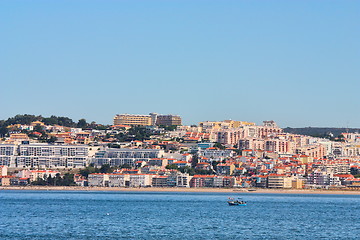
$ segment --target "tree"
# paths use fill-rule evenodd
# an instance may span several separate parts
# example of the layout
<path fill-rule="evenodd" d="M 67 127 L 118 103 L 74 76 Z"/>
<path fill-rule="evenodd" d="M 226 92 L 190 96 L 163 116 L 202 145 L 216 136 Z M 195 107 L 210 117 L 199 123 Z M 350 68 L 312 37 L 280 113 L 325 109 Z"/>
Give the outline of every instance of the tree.
<path fill-rule="evenodd" d="M 50 174 L 49 177 L 47 179 L 47 185 L 54 185 L 54 178 L 50 177 L 52 176 Z"/>
<path fill-rule="evenodd" d="M 195 172 L 196 174 L 205 175 L 213 174 L 215 172 L 213 170 L 209 170 L 195 169 Z"/>
<path fill-rule="evenodd" d="M 44 133 L 43 128 L 39 125 L 36 125 L 36 127 L 35 125 L 33 129 L 35 132 Z"/>
<path fill-rule="evenodd" d="M 197 163 L 198 165 L 199 159 L 197 154 L 194 154 L 192 157 L 191 163 L 191 167 L 194 167 L 192 168 L 196 167 Z"/>
<path fill-rule="evenodd" d="M 89 174 L 94 173 L 98 173 L 100 172 L 99 169 L 94 167 L 94 164 L 90 164 L 89 166 L 85 168 L 80 170 L 79 173 L 83 176 L 87 178 Z"/>
<path fill-rule="evenodd" d="M 177 129 L 177 125 L 159 125 L 160 128 L 162 128 L 167 131 L 173 131 Z"/>
<path fill-rule="evenodd" d="M 5 126 L 1 126 L 3 127 L 0 127 L 0 137 L 4 137 L 8 132 L 8 130 Z"/>
<path fill-rule="evenodd" d="M 212 161 L 211 163 L 214 169 L 216 169 L 217 165 L 221 162 L 216 161 Z"/>
<path fill-rule="evenodd" d="M 170 164 L 165 167 L 167 169 L 173 169 L 178 170 L 178 166 L 175 164 Z"/>
<path fill-rule="evenodd" d="M 222 150 L 226 149 L 226 147 L 222 144 L 218 142 L 217 141 L 214 145 L 214 147 L 218 148 Z"/>
<path fill-rule="evenodd" d="M 60 174 L 61 173 L 57 173 L 55 176 L 54 181 L 54 186 L 60 185 L 61 187 L 61 179 L 62 181 Z"/>
<path fill-rule="evenodd" d="M 195 170 L 192 168 L 188 166 L 184 166 L 186 167 L 181 167 L 180 166 L 179 171 L 183 173 L 187 173 L 192 176 L 195 175 Z"/>
<path fill-rule="evenodd" d="M 80 128 L 85 128 L 88 124 L 85 119 L 80 119 L 77 124 L 77 127 Z"/>
<path fill-rule="evenodd" d="M 112 167 L 108 164 L 105 164 L 101 166 L 100 171 L 102 173 L 109 173 L 113 172 L 113 171 Z"/>
<path fill-rule="evenodd" d="M 133 167 L 129 164 L 125 163 L 125 164 L 119 166 L 119 168 L 123 169 L 121 168 L 130 169 Z"/>
<path fill-rule="evenodd" d="M 151 134 L 149 132 L 145 127 L 137 126 L 133 126 L 135 127 L 130 128 L 127 134 L 127 136 L 126 141 L 137 140 L 141 141 L 150 139 Z"/>
<path fill-rule="evenodd" d="M 74 174 L 66 173 L 65 173 L 62 180 L 62 186 L 72 186 L 76 185 L 74 181 Z"/>
<path fill-rule="evenodd" d="M 47 143 L 53 143 L 57 141 L 57 138 L 55 136 L 51 136 L 51 137 L 47 139 Z"/>
<path fill-rule="evenodd" d="M 32 185 L 39 185 L 43 186 L 46 185 L 47 182 L 43 179 L 39 177 L 38 176 L 37 180 L 31 182 Z"/>

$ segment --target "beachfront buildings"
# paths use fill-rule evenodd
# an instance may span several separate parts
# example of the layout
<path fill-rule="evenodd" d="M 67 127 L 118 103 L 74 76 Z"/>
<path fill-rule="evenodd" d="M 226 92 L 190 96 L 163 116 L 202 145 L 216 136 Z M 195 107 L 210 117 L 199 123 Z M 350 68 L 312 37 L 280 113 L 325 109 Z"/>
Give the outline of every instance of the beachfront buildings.
<path fill-rule="evenodd" d="M 125 170 L 121 173 L 117 172 L 111 173 L 95 173 L 89 174 L 88 179 L 88 186 L 111 187 L 150 187 L 148 186 L 157 187 L 190 187 L 190 178 L 189 174 L 185 174 L 176 172 L 169 172 L 165 174 L 159 175 L 155 174 L 133 173 L 127 173 Z"/>
<path fill-rule="evenodd" d="M 151 186 L 152 182 L 152 178 L 156 175 L 150 174 L 127 174 L 111 173 L 107 174 L 103 173 L 92 173 L 94 174 L 89 174 L 88 179 L 88 184 L 89 186 L 112 187 L 144 187 Z"/>
<path fill-rule="evenodd" d="M 283 174 L 269 174 L 267 178 L 267 187 L 270 188 L 292 188 L 292 184 L 293 178 L 290 177 Z"/>
<path fill-rule="evenodd" d="M 197 188 L 212 187 L 221 188 L 226 187 L 224 188 L 229 188 L 234 187 L 235 183 L 235 177 L 230 176 L 226 176 L 206 175 L 195 175 L 191 178 L 190 183 L 190 187 Z"/>
<path fill-rule="evenodd" d="M 31 170 L 26 169 L 19 171 L 16 175 L 16 177 L 23 179 L 29 179 L 30 183 L 31 181 L 35 181 L 39 179 L 44 179 L 50 176 L 54 179 L 57 174 L 60 174 L 60 172 L 55 170 Z"/>
<path fill-rule="evenodd" d="M 91 173 L 87 180 L 84 174 L 81 179 L 76 179 L 82 186 L 84 181 L 88 180 L 90 186 L 129 187 L 141 187 L 146 186 L 165 187 L 236 187 L 283 188 L 318 188 L 355 186 L 360 182 L 355 178 L 360 172 L 360 155 L 359 134 L 345 134 L 345 142 L 336 142 L 325 139 L 286 133 L 272 121 L 264 121 L 260 127 L 254 123 L 230 120 L 201 122 L 198 126 L 180 126 L 174 131 L 159 130 L 157 126 L 181 125 L 181 118 L 174 115 L 161 115 L 152 113 L 148 115 L 117 115 L 114 120 L 115 125 L 104 130 L 73 128 L 67 129 L 60 126 L 49 126 L 37 123 L 47 134 L 57 138 L 54 144 L 36 143 L 36 138 L 29 138 L 28 134 L 16 132 L 20 129 L 35 129 L 30 126 L 12 126 L 13 131 L 0 147 L 0 165 L 8 167 L 11 174 L 22 170 L 35 171 L 50 170 L 71 171 L 93 164 L 89 169 L 99 173 L 102 166 L 108 164 L 101 171 L 114 171 L 108 174 Z M 12 178 L 3 175 L 3 183 L 7 184 L 17 178 L 17 184 L 25 184 L 35 179 L 28 174 Z M 140 124 L 144 128 L 133 128 L 143 130 L 137 134 L 129 129 Z M 32 131 L 31 135 L 40 140 L 41 133 Z M 31 174 L 43 177 L 41 172 Z"/>

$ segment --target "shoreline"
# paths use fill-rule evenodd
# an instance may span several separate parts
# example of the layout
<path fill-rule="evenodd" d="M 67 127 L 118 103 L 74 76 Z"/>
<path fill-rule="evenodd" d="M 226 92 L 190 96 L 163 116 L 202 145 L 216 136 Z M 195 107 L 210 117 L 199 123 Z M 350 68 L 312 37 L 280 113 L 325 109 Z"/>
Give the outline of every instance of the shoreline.
<path fill-rule="evenodd" d="M 89 192 L 93 191 L 124 192 L 166 192 L 203 193 L 233 193 L 231 194 L 240 193 L 255 194 L 259 193 L 278 194 L 324 194 L 347 195 L 360 195 L 360 190 L 332 190 L 310 189 L 257 189 L 252 191 L 248 191 L 248 189 L 233 189 L 211 188 L 161 188 L 157 187 L 141 188 L 132 188 L 110 187 L 98 187 L 62 186 L 0 186 L 0 191 L 5 190 L 16 190 L 39 191 L 80 191 Z"/>

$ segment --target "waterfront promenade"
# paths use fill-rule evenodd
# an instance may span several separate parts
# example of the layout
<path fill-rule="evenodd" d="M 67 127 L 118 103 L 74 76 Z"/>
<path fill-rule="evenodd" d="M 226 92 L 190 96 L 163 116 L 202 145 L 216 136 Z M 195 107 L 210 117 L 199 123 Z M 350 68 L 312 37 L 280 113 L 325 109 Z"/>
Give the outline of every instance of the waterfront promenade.
<path fill-rule="evenodd" d="M 332 190 L 310 189 L 256 189 L 252 191 L 248 191 L 248 189 L 219 188 L 159 188 L 155 187 L 143 188 L 130 188 L 108 187 L 95 187 L 65 186 L 0 186 L 0 190 L 25 190 L 42 191 L 46 190 L 51 191 L 108 191 L 131 192 L 200 192 L 229 193 L 254 193 L 285 194 L 326 194 L 349 195 L 360 195 L 360 190 Z"/>

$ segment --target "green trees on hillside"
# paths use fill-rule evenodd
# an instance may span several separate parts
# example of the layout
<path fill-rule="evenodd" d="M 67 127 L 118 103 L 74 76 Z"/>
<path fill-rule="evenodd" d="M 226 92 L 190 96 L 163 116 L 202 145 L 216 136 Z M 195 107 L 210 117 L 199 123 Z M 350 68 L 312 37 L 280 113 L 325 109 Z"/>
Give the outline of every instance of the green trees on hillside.
<path fill-rule="evenodd" d="M 44 176 L 44 178 L 39 178 L 35 181 L 31 182 L 31 185 L 51 186 L 74 186 L 76 185 L 74 181 L 74 174 L 67 173 L 66 172 L 62 178 L 58 172 L 55 176 L 56 177 L 51 177 L 51 175 L 47 176 Z"/>

